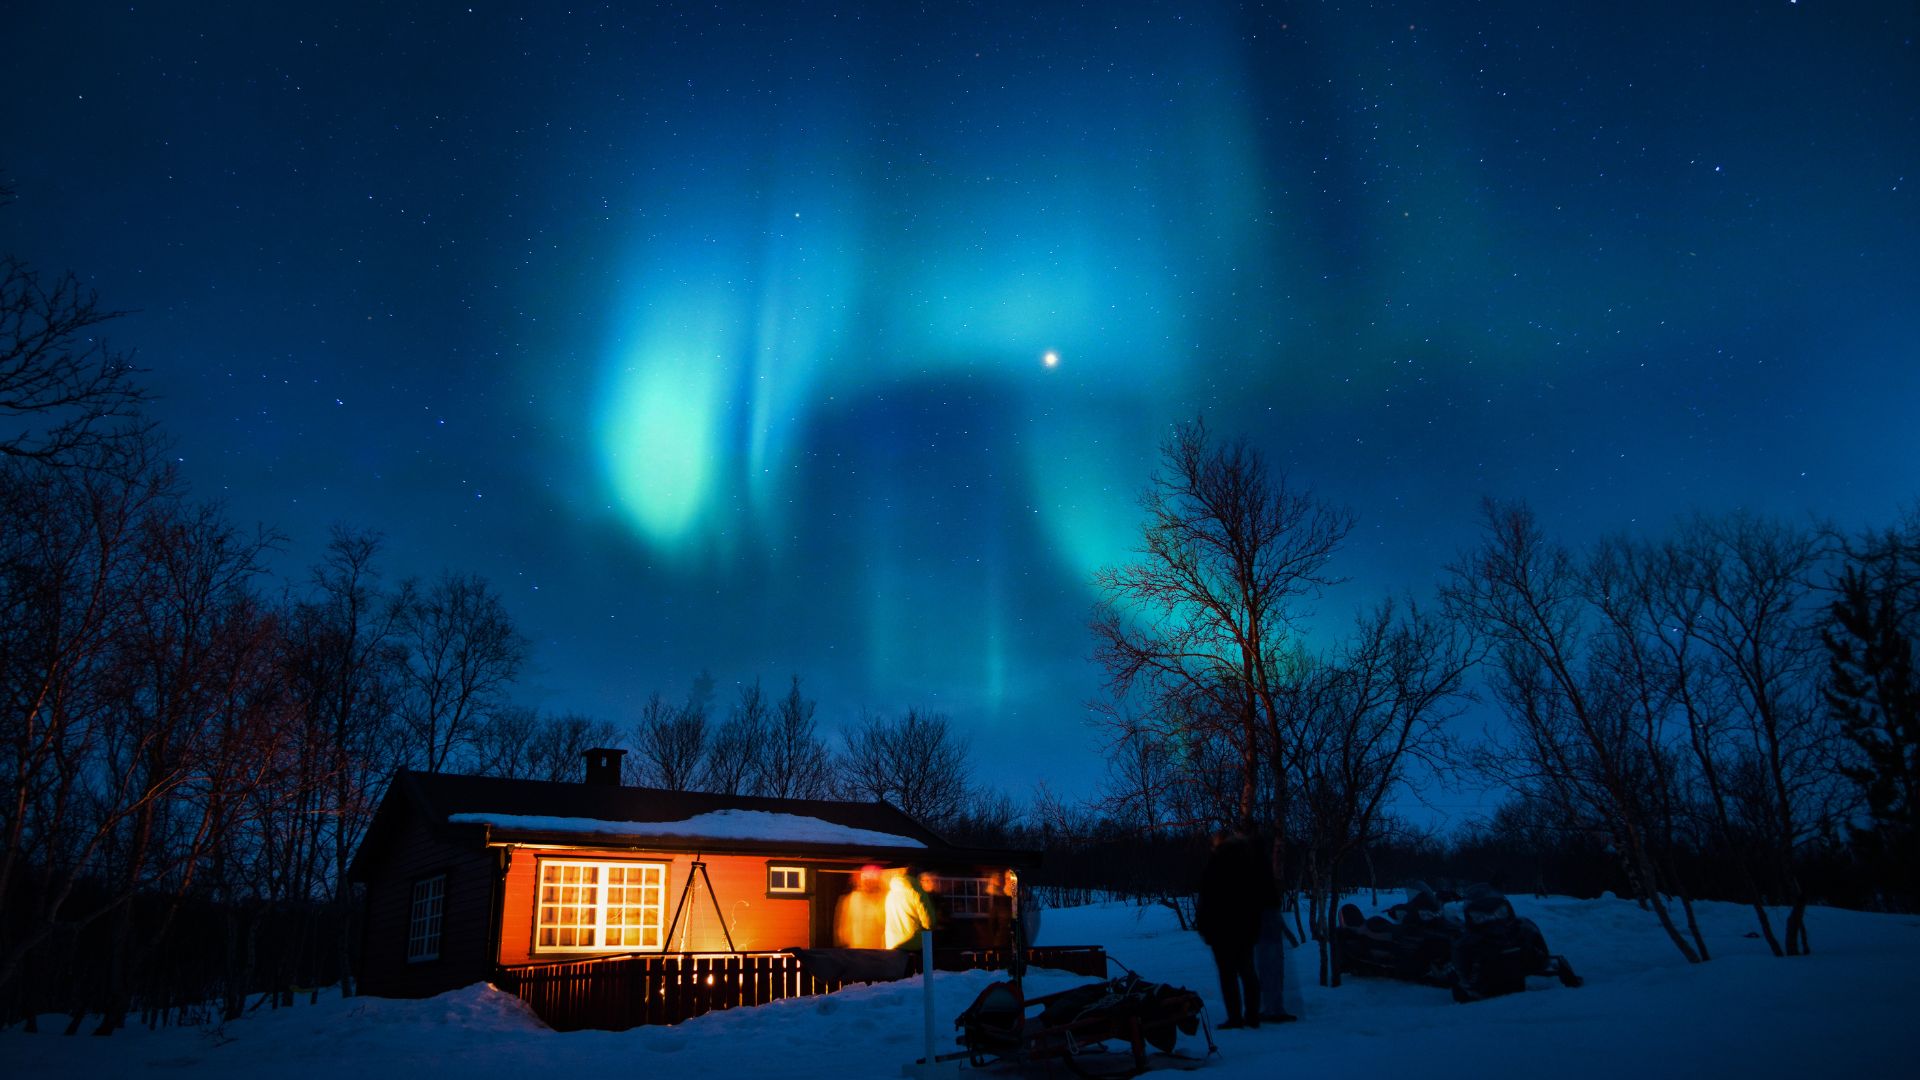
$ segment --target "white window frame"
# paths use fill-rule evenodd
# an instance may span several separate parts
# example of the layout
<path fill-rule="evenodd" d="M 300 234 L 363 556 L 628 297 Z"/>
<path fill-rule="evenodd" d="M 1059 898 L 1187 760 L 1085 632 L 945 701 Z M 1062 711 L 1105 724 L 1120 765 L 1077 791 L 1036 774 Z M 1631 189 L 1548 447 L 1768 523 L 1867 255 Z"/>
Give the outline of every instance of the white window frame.
<path fill-rule="evenodd" d="M 807 871 L 805 867 L 794 865 L 768 863 L 767 891 L 769 895 L 794 896 L 806 895 L 807 889 Z M 792 873 L 796 878 L 796 884 L 792 886 L 776 886 L 775 875 L 781 873 Z"/>
<path fill-rule="evenodd" d="M 413 886 L 409 908 L 407 960 L 410 964 L 438 960 L 440 953 L 441 939 L 444 926 L 446 873 L 442 873 L 415 881 Z"/>
<path fill-rule="evenodd" d="M 990 879 L 983 876 L 954 876 L 936 875 L 940 895 L 949 916 L 958 919 L 984 919 L 991 917 L 993 898 L 990 888 Z M 963 893 L 953 887 L 960 883 L 970 883 L 973 888 Z M 961 902 L 965 902 L 966 908 L 961 907 Z"/>
<path fill-rule="evenodd" d="M 650 860 L 537 859 L 535 868 L 532 952 L 536 954 L 598 954 L 666 951 L 668 927 L 665 923 L 670 863 Z M 595 868 L 596 872 L 593 928 L 595 945 L 547 945 L 541 943 L 542 908 L 556 905 L 544 902 L 547 867 Z M 656 907 L 660 938 L 659 945 L 607 945 L 607 895 L 609 871 L 615 869 L 657 869 L 660 879 Z"/>

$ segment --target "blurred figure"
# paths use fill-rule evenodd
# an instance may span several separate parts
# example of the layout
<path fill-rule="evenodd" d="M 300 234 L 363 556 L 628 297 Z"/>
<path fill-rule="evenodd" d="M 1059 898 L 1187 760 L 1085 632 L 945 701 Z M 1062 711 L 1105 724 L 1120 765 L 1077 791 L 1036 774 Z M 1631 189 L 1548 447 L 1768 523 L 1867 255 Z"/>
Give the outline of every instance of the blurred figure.
<path fill-rule="evenodd" d="M 879 866 L 863 866 L 856 878 L 853 890 L 842 897 L 836 909 L 835 942 L 840 948 L 877 949 L 884 947 L 887 921 L 887 899 L 883 891 L 882 872 Z"/>
<path fill-rule="evenodd" d="M 1254 947 L 1260 936 L 1262 912 L 1278 903 L 1278 891 L 1267 868 L 1245 836 L 1222 832 L 1214 838 L 1214 847 L 1203 872 L 1197 900 L 1196 928 L 1213 952 L 1227 1016 L 1222 1029 L 1260 1026 L 1260 984 L 1254 961 Z"/>
<path fill-rule="evenodd" d="M 933 922 L 931 906 L 927 897 L 916 884 L 917 878 L 930 875 L 911 875 L 904 871 L 889 871 L 887 875 L 887 888 L 885 900 L 885 947 L 889 949 L 919 949 L 921 932 L 931 929 Z"/>
<path fill-rule="evenodd" d="M 1012 932 L 1013 904 L 1006 875 L 994 872 L 987 880 L 988 930 L 988 945 L 994 948 L 1009 948 L 1013 947 Z"/>

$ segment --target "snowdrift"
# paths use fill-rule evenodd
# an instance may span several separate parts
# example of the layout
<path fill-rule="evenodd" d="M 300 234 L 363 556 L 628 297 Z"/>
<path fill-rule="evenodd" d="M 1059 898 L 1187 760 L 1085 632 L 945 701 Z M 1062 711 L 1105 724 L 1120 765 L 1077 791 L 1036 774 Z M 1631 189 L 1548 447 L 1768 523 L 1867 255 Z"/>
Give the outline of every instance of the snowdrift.
<path fill-rule="evenodd" d="M 1537 921 L 1556 949 L 1576 958 L 1588 985 L 1569 991 L 1546 979 L 1531 980 L 1530 992 L 1463 1007 L 1428 988 L 1382 980 L 1352 980 L 1336 991 L 1308 985 L 1303 1022 L 1218 1034 L 1222 1054 L 1201 1072 L 1224 1078 L 1395 1072 L 1434 1078 L 1683 1076 L 1687 1075 L 1820 1076 L 1895 1069 L 1910 1061 L 1910 1020 L 1920 1005 L 1920 918 L 1815 909 L 1808 920 L 1815 956 L 1777 961 L 1751 933 L 1751 911 L 1737 905 L 1701 904 L 1700 917 L 1716 959 L 1688 967 L 1648 915 L 1626 900 L 1514 899 L 1516 910 Z M 773 1075 L 798 1078 L 886 1077 L 919 1054 L 920 983 L 912 981 L 711 1014 L 675 1027 L 562 1034 L 550 1032 L 511 996 L 478 985 L 422 1001 L 360 999 L 257 1012 L 220 1030 L 134 1028 L 106 1039 L 59 1036 L 65 1018 L 45 1017 L 42 1034 L 0 1033 L 0 1070 L 11 1076 L 118 1076 L 152 1069 L 215 1077 L 274 1076 L 356 1080 L 457 1074 L 464 1080 L 562 1075 Z M 1113 957 L 1152 979 L 1200 990 L 1218 1019 L 1218 993 L 1207 952 L 1195 935 L 1177 930 L 1169 910 L 1106 904 L 1047 913 L 1052 938 L 1105 943 Z M 935 980 L 943 1026 L 995 979 L 993 972 L 940 973 Z M 1037 971 L 1028 983 L 1034 995 L 1080 985 L 1082 977 Z M 1295 970 L 1311 980 L 1318 958 L 1312 945 L 1295 953 Z"/>

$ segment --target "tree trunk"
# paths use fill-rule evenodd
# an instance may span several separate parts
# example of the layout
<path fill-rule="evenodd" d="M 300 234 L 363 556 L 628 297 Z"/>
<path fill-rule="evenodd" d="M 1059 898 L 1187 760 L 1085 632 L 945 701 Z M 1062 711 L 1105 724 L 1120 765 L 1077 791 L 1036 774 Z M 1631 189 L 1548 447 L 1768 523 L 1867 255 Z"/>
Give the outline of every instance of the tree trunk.
<path fill-rule="evenodd" d="M 1810 955 L 1811 951 L 1805 924 L 1806 898 L 1796 888 L 1786 926 L 1786 946 L 1788 955 Z"/>
<path fill-rule="evenodd" d="M 1627 860 L 1628 875 L 1633 879 L 1643 907 L 1650 907 L 1672 942 L 1689 963 L 1701 963 L 1701 958 L 1687 941 L 1672 918 L 1670 911 L 1657 889 L 1657 876 L 1645 851 L 1640 847 L 1638 837 L 1629 835 L 1627 842 L 1632 851 Z"/>
<path fill-rule="evenodd" d="M 1708 947 L 1700 930 L 1696 917 L 1694 908 L 1688 895 L 1683 892 L 1679 895 L 1689 933 L 1698 951 L 1700 960 L 1704 962 L 1711 959 Z"/>
<path fill-rule="evenodd" d="M 1764 898 L 1760 895 L 1756 884 L 1754 888 L 1754 895 L 1751 903 L 1755 913 L 1763 937 L 1775 957 L 1783 957 L 1785 954 L 1771 924 L 1771 920 L 1764 903 Z"/>

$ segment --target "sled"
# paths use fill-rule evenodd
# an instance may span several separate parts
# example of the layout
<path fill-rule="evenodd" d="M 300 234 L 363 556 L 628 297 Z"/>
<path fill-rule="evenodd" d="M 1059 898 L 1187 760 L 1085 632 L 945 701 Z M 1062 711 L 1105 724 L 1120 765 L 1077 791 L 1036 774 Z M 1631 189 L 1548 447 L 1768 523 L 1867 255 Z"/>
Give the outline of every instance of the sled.
<path fill-rule="evenodd" d="M 1209 1054 L 1216 1052 L 1200 996 L 1192 990 L 1149 982 L 1130 973 L 1122 977 L 1027 999 L 1018 980 L 997 982 L 987 987 L 955 1021 L 966 1056 L 976 1069 L 999 1063 L 1019 1065 L 1057 1061 L 1079 1077 L 1130 1078 L 1156 1068 L 1194 1068 L 1206 1060 L 1173 1053 L 1179 1034 L 1203 1034 Z M 1123 1044 L 1117 1053 L 1107 1043 Z"/>

